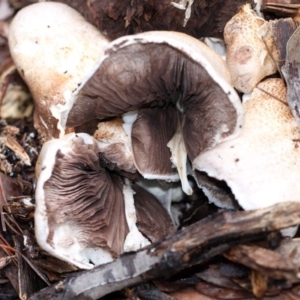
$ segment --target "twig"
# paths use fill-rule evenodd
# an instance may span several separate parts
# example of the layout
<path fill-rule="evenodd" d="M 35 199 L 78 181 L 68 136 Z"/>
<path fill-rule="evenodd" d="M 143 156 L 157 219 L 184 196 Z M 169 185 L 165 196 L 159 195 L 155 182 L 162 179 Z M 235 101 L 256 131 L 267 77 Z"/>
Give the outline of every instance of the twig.
<path fill-rule="evenodd" d="M 4 205 L 7 204 L 6 198 L 4 192 L 2 181 L 1 177 L 0 179 L 0 210 L 1 226 L 3 231 L 5 232 L 6 230 L 5 218 L 3 208 Z"/>

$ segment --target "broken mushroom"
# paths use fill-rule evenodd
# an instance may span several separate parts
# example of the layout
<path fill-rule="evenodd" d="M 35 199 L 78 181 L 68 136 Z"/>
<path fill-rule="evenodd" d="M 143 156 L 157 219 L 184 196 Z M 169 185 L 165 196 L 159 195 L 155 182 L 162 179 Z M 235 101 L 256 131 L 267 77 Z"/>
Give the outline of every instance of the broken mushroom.
<path fill-rule="evenodd" d="M 285 64 L 282 68 L 282 72 L 287 84 L 287 97 L 290 108 L 294 117 L 298 124 L 299 129 L 300 127 L 300 113 L 299 92 L 300 88 L 299 81 L 299 73 L 300 65 L 299 61 L 298 50 L 300 43 L 300 28 L 299 26 L 291 36 L 286 45 L 286 59 Z"/>
<path fill-rule="evenodd" d="M 117 117 L 111 120 L 100 122 L 98 124 L 97 129 L 94 133 L 93 136 L 98 142 L 99 153 L 103 161 L 107 162 L 107 167 L 113 170 L 121 170 L 130 173 L 136 173 L 137 169 L 134 163 L 131 147 L 130 135 L 127 134 L 125 129 L 127 124 L 124 118 Z"/>
<path fill-rule="evenodd" d="M 286 100 L 286 88 L 282 79 L 269 79 L 260 83 L 253 91 L 249 100 L 244 102 L 245 118 L 245 124 L 240 136 L 235 139 L 222 143 L 211 149 L 200 154 L 194 161 L 193 165 L 195 169 L 206 173 L 211 177 L 225 181 L 231 190 L 241 207 L 245 209 L 256 209 L 266 207 L 282 201 L 299 201 L 300 187 L 298 183 L 300 179 L 300 133 Z"/>

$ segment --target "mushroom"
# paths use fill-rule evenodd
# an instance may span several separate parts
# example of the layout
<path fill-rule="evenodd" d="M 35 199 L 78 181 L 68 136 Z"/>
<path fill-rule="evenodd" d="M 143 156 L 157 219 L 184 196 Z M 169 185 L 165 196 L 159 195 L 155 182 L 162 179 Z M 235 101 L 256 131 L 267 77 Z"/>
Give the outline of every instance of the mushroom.
<path fill-rule="evenodd" d="M 144 177 L 166 179 L 165 175 L 172 170 L 172 163 L 180 165 L 181 170 L 179 174 L 182 182 L 187 183 L 186 177 L 187 173 L 184 164 L 187 155 L 190 161 L 203 151 L 214 146 L 219 143 L 237 136 L 242 126 L 242 107 L 239 98 L 230 83 L 230 75 L 222 58 L 200 41 L 181 33 L 161 32 L 149 32 L 132 36 L 128 36 L 117 39 L 107 47 L 104 58 L 96 72 L 83 87 L 78 94 L 77 100 L 69 114 L 67 125 L 71 127 L 75 127 L 94 120 L 103 120 L 133 111 L 138 111 L 137 117 L 133 122 L 131 134 L 131 146 L 136 167 Z M 183 140 L 181 152 L 171 147 L 177 144 L 170 142 L 179 130 Z M 190 188 L 183 184 L 184 190 L 190 193 Z M 172 181 L 176 177 L 167 179 Z M 159 58 L 155 53 L 160 53 Z"/>
<path fill-rule="evenodd" d="M 12 21 L 9 31 L 9 46 L 12 57 L 19 72 L 29 87 L 35 102 L 35 109 L 34 120 L 35 126 L 45 140 L 64 135 L 68 113 L 76 99 L 78 92 L 98 67 L 102 58 L 104 50 L 108 43 L 98 30 L 84 19 L 78 12 L 63 3 L 41 2 L 26 7 L 19 11 Z"/>
<path fill-rule="evenodd" d="M 94 138 L 98 141 L 99 154 L 101 155 L 101 159 L 106 161 L 108 165 L 106 166 L 113 170 L 122 170 L 126 172 L 133 173 L 137 171 L 134 161 L 132 152 L 131 147 L 130 135 L 127 134 L 124 128 L 127 124 L 123 120 L 122 118 L 118 117 L 111 120 L 99 122 L 97 130 L 93 134 Z"/>
<path fill-rule="evenodd" d="M 244 102 L 245 118 L 245 124 L 240 136 L 233 140 L 224 142 L 209 150 L 202 153 L 194 160 L 193 165 L 195 169 L 206 173 L 211 177 L 220 180 L 224 180 L 230 188 L 241 207 L 247 210 L 261 208 L 285 201 L 299 201 L 300 187 L 298 183 L 300 179 L 300 132 L 288 106 L 286 99 L 286 88 L 282 79 L 267 79 L 259 84 L 253 91 L 249 100 Z"/>
<path fill-rule="evenodd" d="M 79 134 L 71 133 L 60 139 L 54 139 L 45 143 L 40 154 L 39 161 L 36 167 L 36 171 L 38 178 L 36 190 L 35 233 L 39 246 L 56 257 L 82 268 L 89 268 L 112 260 L 125 251 L 132 251 L 149 244 L 149 240 L 143 236 L 136 226 L 136 211 L 133 197 L 134 193 L 128 181 L 115 174 L 108 173 L 99 163 L 97 142 L 90 136 L 83 133 Z"/>
<path fill-rule="evenodd" d="M 272 35 L 263 39 L 261 36 L 260 29 L 268 22 L 257 16 L 249 4 L 245 4 L 238 12 L 226 25 L 224 29 L 224 40 L 227 47 L 226 55 L 226 59 L 233 83 L 234 87 L 238 90 L 244 93 L 250 93 L 259 82 L 267 76 L 277 72 L 277 68 L 275 62 L 279 60 L 279 55 Z"/>

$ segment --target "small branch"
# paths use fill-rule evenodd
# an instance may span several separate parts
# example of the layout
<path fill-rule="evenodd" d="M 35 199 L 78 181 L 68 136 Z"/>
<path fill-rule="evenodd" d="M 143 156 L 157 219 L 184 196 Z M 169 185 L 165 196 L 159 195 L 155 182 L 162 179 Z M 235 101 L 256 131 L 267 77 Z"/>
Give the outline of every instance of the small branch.
<path fill-rule="evenodd" d="M 250 239 L 255 240 L 262 239 L 267 233 L 300 224 L 300 203 L 285 202 L 277 204 L 268 208 L 252 211 L 234 211 L 219 213 L 202 220 L 148 247 L 133 253 L 124 254 L 118 259 L 111 263 L 97 267 L 92 270 L 85 271 L 71 275 L 63 281 L 41 291 L 32 296 L 30 300 L 47 299 L 98 299 L 112 292 L 146 281 L 162 277 L 168 277 L 196 263 L 200 263 L 227 250 L 233 245 Z"/>

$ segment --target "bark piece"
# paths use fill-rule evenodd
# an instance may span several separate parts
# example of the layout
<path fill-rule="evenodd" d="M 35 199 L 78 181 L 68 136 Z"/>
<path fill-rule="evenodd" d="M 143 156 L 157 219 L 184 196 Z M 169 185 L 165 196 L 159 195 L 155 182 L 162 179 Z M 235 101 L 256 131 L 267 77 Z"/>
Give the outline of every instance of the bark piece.
<path fill-rule="evenodd" d="M 164 30 L 184 32 L 197 38 L 204 37 L 215 37 L 222 38 L 223 30 L 227 21 L 234 15 L 241 5 L 248 3 L 254 4 L 254 1 L 240 0 L 235 1 L 217 0 L 213 1 L 205 0 L 183 1 L 177 0 L 153 0 L 145 2 L 140 0 L 110 1 L 89 0 L 88 3 L 92 17 L 91 22 L 96 24 L 99 29 L 103 32 L 112 40 L 124 35 L 133 34 L 146 31 L 157 30 Z"/>
<path fill-rule="evenodd" d="M 264 275 L 277 279 L 283 279 L 295 281 L 298 281 L 298 266 L 296 265 L 290 260 L 275 252 L 268 249 L 263 248 L 255 246 L 240 245 L 235 247 L 231 249 L 226 253 L 225 252 L 225 257 L 232 261 L 237 262 L 257 271 Z"/>
<path fill-rule="evenodd" d="M 277 62 L 279 70 L 280 70 L 285 63 L 286 58 L 287 46 L 288 41 L 299 25 L 296 21 L 291 18 L 287 18 L 283 19 L 273 20 L 269 21 L 269 25 L 271 28 L 272 33 L 277 50 L 278 48 L 279 57 L 279 61 Z"/>
<path fill-rule="evenodd" d="M 203 280 L 210 284 L 225 288 L 230 289 L 240 290 L 240 286 L 233 282 L 229 276 L 225 276 L 222 272 L 221 267 L 222 269 L 222 265 L 217 264 L 215 265 L 211 265 L 206 269 L 200 272 L 197 272 L 196 275 Z M 234 274 L 231 275 L 234 276 Z"/>
<path fill-rule="evenodd" d="M 205 283 L 198 283 L 195 288 L 201 295 L 205 295 L 210 297 L 214 299 L 221 299 L 223 300 L 228 299 L 232 300 L 237 299 L 247 299 L 252 298 L 250 293 L 246 291 L 242 290 L 230 289 L 222 287 L 215 286 L 211 284 Z"/>

